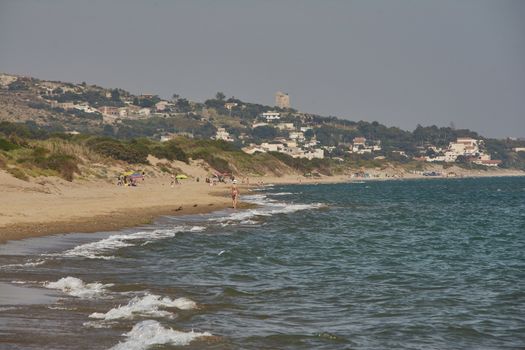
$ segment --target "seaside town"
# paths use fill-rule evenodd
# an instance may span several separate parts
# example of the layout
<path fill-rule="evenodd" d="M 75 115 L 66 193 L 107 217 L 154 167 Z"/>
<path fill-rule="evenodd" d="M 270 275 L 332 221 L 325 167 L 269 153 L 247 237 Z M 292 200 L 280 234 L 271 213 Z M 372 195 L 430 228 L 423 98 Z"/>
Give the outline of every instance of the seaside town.
<path fill-rule="evenodd" d="M 221 91 L 214 98 L 201 103 L 192 102 L 175 94 L 168 100 L 152 94 L 133 95 L 121 89 L 106 89 L 84 83 L 77 84 L 48 81 L 0 73 L 0 102 L 4 101 L 4 119 L 13 120 L 5 117 L 5 110 L 17 103 L 26 105 L 26 123 L 53 124 L 50 120 L 59 118 L 56 114 L 64 115 L 62 132 L 73 135 L 86 132 L 118 137 L 125 130 L 130 130 L 136 125 L 146 126 L 153 131 L 148 135 L 164 143 L 180 137 L 218 140 L 233 144 L 247 154 L 274 152 L 283 154 L 295 159 L 329 159 L 336 162 L 342 162 L 346 159 L 362 159 L 370 161 L 395 160 L 401 162 L 413 161 L 439 164 L 470 164 L 489 168 L 502 167 L 501 152 L 494 157 L 494 153 L 484 138 L 467 136 L 476 134 L 467 130 L 457 131 L 452 128 L 418 128 L 413 132 L 439 133 L 409 145 L 404 141 L 398 147 L 389 137 L 399 138 L 403 132 L 395 128 L 387 128 L 376 123 L 350 122 L 331 117 L 323 117 L 298 111 L 292 108 L 290 94 L 279 91 L 275 94 L 274 107 L 247 103 L 233 97 L 227 99 Z M 507 139 L 507 151 L 522 160 L 525 152 L 525 141 L 517 139 Z M 24 101 L 13 102 L 13 96 Z M 466 135 L 454 137 L 454 133 Z M 448 130 L 450 135 L 441 135 Z"/>

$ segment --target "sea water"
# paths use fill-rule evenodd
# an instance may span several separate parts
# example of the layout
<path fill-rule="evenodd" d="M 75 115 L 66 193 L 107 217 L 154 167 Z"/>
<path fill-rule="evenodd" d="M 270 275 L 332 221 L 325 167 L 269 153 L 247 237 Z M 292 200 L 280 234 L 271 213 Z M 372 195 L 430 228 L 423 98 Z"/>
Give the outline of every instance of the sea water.
<path fill-rule="evenodd" d="M 31 292 L 0 299 L 0 348 L 5 349 L 199 349 L 523 349 L 525 345 L 525 178 L 489 178 L 483 179 L 444 179 L 264 187 L 243 196 L 242 200 L 257 204 L 253 209 L 220 211 L 212 214 L 162 218 L 150 226 L 117 232 L 60 235 L 8 243 L 0 247 L 0 294 L 27 288 Z"/>

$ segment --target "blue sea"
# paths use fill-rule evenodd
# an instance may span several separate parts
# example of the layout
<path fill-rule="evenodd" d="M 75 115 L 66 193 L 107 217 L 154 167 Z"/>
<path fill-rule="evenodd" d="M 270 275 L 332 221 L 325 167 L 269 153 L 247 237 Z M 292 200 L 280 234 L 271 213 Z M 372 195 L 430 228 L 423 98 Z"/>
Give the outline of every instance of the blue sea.
<path fill-rule="evenodd" d="M 7 349 L 427 349 L 525 349 L 525 177 L 515 178 L 447 179 L 354 182 L 345 184 L 268 186 L 254 189 L 240 199 L 255 204 L 252 209 L 222 211 L 204 215 L 165 217 L 148 226 L 116 232 L 59 235 L 13 242 L 0 246 L 0 348 Z"/>

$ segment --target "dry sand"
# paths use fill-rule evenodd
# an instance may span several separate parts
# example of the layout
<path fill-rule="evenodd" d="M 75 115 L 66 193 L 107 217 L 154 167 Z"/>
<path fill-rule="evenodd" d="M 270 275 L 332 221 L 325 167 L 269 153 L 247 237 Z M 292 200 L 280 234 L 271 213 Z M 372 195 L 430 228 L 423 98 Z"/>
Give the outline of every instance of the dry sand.
<path fill-rule="evenodd" d="M 10 240 L 56 233 L 77 232 L 91 232 L 117 229 L 147 223 L 156 217 L 163 215 L 202 213 L 225 208 L 231 205 L 231 200 L 228 196 L 229 187 L 224 184 L 211 187 L 205 183 L 186 180 L 171 188 L 169 177 L 147 179 L 136 187 L 117 186 L 102 180 L 96 181 L 70 183 L 56 178 L 37 179 L 37 182 L 27 182 L 16 179 L 0 170 L 0 192 L 2 200 L 2 206 L 0 210 L 0 242 Z"/>

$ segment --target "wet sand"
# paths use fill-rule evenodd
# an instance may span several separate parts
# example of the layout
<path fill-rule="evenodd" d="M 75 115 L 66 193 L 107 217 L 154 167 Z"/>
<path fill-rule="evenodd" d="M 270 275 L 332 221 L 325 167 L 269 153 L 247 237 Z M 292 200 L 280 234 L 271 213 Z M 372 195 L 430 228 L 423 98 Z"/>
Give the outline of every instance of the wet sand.
<path fill-rule="evenodd" d="M 10 305 L 8 306 L 19 305 L 42 304 L 51 303 L 57 300 L 60 295 L 56 291 L 48 290 L 44 290 L 40 288 L 33 288 L 25 286 L 22 287 L 10 284 L 0 282 L 0 305 Z"/>

